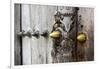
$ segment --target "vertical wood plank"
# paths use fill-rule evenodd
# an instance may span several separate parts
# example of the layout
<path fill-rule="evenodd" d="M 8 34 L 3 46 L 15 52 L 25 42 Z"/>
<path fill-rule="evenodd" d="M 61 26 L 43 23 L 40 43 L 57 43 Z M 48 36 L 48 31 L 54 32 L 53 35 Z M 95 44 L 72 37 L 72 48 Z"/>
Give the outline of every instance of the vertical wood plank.
<path fill-rule="evenodd" d="M 32 39 L 26 36 L 24 37 L 22 37 L 22 42 L 23 48 L 22 46 L 23 50 L 23 63 L 24 65 L 31 64 L 31 50 L 30 39 Z M 30 30 L 30 14 L 29 5 L 25 4 L 23 4 L 22 7 L 22 30 L 26 31 L 26 32 Z"/>
<path fill-rule="evenodd" d="M 77 58 L 80 60 L 83 61 L 89 61 L 94 60 L 94 9 L 92 8 L 80 8 L 79 12 L 79 16 L 80 14 L 81 16 L 80 24 L 82 25 L 79 25 L 79 29 L 78 33 L 83 32 L 85 32 L 88 38 L 86 42 L 83 44 L 78 43 L 78 53 L 79 51 L 78 55 L 81 56 Z M 83 25 L 83 27 L 80 26 Z"/>
<path fill-rule="evenodd" d="M 31 41 L 32 51 L 31 50 L 32 54 L 31 57 L 32 55 L 32 64 L 39 64 L 40 63 L 39 54 L 40 53 L 39 50 L 39 44 L 40 44 L 39 40 L 40 38 L 37 39 L 37 38 L 33 36 Z M 38 11 L 39 7 L 34 5 L 34 8 L 32 4 L 30 9 L 31 17 L 31 28 L 36 31 L 38 31 L 36 30 L 40 31 L 39 28 L 39 23 L 38 18 L 39 20 L 39 15 L 37 15 L 38 13 L 37 9 Z"/>
<path fill-rule="evenodd" d="M 49 35 L 51 33 L 53 26 L 53 25 L 55 22 L 54 15 L 57 9 L 57 7 L 55 6 L 47 6 L 46 20 L 47 28 L 49 32 Z M 51 37 L 48 37 L 48 39 L 47 43 L 48 41 L 47 46 L 47 52 L 46 50 L 47 54 L 46 52 L 47 57 L 47 61 L 49 61 L 46 63 L 52 63 L 53 61 L 53 57 L 51 56 L 51 52 L 53 48 L 53 44 L 52 39 Z"/>
<path fill-rule="evenodd" d="M 40 36 L 39 38 L 33 37 L 32 38 L 32 44 L 31 42 L 32 48 L 32 64 L 37 64 L 35 63 L 39 64 L 46 63 L 46 55 L 45 52 L 46 54 L 45 50 L 45 48 L 46 50 L 45 45 L 47 43 L 42 43 L 42 40 L 44 42 L 43 37 Z M 44 15 L 42 13 L 42 8 L 43 10 L 42 6 L 36 5 L 32 5 L 30 9 L 31 9 L 31 15 L 32 13 L 31 18 L 31 20 L 32 26 L 30 27 L 37 31 L 38 30 L 41 35 L 42 31 L 42 27 L 41 27 L 43 23 L 43 19 L 41 18 L 45 18 L 41 16 Z M 44 25 L 44 27 L 45 27 L 45 26 Z"/>
<path fill-rule="evenodd" d="M 39 18 L 40 23 L 40 27 L 41 31 L 40 30 L 41 35 L 45 30 L 49 30 L 47 29 L 47 25 L 46 21 L 47 23 L 46 19 L 47 15 L 46 16 L 47 12 L 47 7 L 45 6 L 40 6 L 41 9 L 39 10 L 41 11 L 40 14 L 40 20 Z M 48 39 L 46 37 L 40 36 L 40 40 L 41 44 L 40 46 L 41 52 L 40 53 L 42 56 L 43 57 L 42 60 L 44 60 L 43 63 L 47 63 L 48 62 L 47 59 L 48 55 L 47 57 L 47 45 Z"/>
<path fill-rule="evenodd" d="M 50 26 L 48 23 L 49 22 L 51 24 L 54 22 L 50 22 L 54 20 L 49 20 L 48 15 L 51 19 L 52 18 L 51 14 L 48 12 L 51 12 L 55 10 L 50 9 L 50 11 L 47 9 L 50 7 L 46 6 L 36 5 L 32 5 L 31 8 L 31 15 L 32 13 L 31 18 L 31 28 L 34 28 L 36 31 L 38 29 L 41 35 L 42 33 L 43 32 L 46 30 L 48 30 L 50 33 L 49 29 L 51 29 L 47 27 Z M 47 45 L 52 43 L 48 43 L 49 39 L 50 38 L 46 38 L 42 36 L 39 37 L 41 38 L 37 39 L 33 37 L 32 38 L 32 43 L 31 41 L 32 49 L 32 57 L 33 55 L 32 60 L 33 65 L 35 63 L 40 63 L 38 64 L 43 63 L 50 63 L 50 60 L 53 59 L 49 57 L 51 57 L 50 54 L 51 56 L 51 51 L 50 50 L 51 45 L 49 46 L 50 45 Z"/>
<path fill-rule="evenodd" d="M 21 47 L 20 39 L 21 38 L 17 36 L 17 33 L 20 32 L 20 4 L 15 4 L 14 7 L 15 8 L 14 11 L 15 11 L 14 14 L 15 17 L 14 24 L 15 22 L 14 27 L 14 39 L 15 37 L 14 42 L 14 59 L 15 65 L 20 65 L 21 63 L 21 56 L 20 51 L 21 53 L 20 47 L 21 49 L 20 45 Z"/>

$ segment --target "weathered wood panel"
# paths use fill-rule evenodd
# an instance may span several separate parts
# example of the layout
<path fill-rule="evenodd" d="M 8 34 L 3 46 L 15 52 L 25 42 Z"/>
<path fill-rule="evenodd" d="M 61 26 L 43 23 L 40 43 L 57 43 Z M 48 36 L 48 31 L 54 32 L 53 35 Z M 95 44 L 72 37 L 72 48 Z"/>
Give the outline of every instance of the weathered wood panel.
<path fill-rule="evenodd" d="M 79 16 L 81 15 L 81 17 L 78 18 L 81 18 L 79 23 L 80 23 L 79 27 L 78 28 L 78 33 L 83 32 L 85 32 L 87 36 L 87 38 L 88 38 L 86 42 L 82 44 L 78 43 L 78 52 L 77 50 L 78 56 L 78 60 L 81 61 L 89 61 L 94 60 L 94 9 L 92 8 L 85 8 L 81 7 L 83 8 L 79 8 L 79 14 L 78 12 Z"/>
<path fill-rule="evenodd" d="M 14 7 L 15 7 L 14 12 L 15 10 L 14 15 L 15 17 L 14 24 L 15 22 L 14 27 L 14 39 L 15 37 L 14 42 L 14 60 L 15 64 L 14 62 L 15 65 L 20 65 L 21 63 L 21 48 L 20 50 L 21 46 L 20 48 L 21 44 L 21 39 L 20 41 L 21 38 L 17 36 L 17 33 L 20 32 L 20 4 L 15 4 Z"/>
<path fill-rule="evenodd" d="M 54 15 L 57 8 L 56 6 L 46 6 L 45 12 L 46 10 L 46 17 L 45 15 L 46 19 L 47 29 L 49 32 L 50 35 L 54 22 Z M 47 49 L 46 50 L 47 54 L 46 52 L 47 59 L 47 63 L 52 63 L 53 61 L 53 59 L 51 53 L 53 46 L 52 47 L 53 42 L 52 44 L 52 40 L 49 36 L 46 40 L 48 39 L 47 44 Z"/>
<path fill-rule="evenodd" d="M 46 63 L 46 43 L 44 39 L 42 39 L 44 38 L 40 36 L 39 38 L 33 37 L 32 42 L 34 41 L 38 41 L 36 43 L 32 43 L 32 63 L 34 64 L 38 63 L 36 64 L 41 64 Z M 36 6 L 38 5 L 34 6 L 31 6 L 30 10 L 31 8 L 31 15 L 32 13 L 31 19 L 32 27 L 30 28 L 33 28 L 36 32 L 38 29 L 39 33 L 42 33 L 42 24 L 43 24 L 45 28 L 46 26 L 44 24 L 45 23 L 43 19 L 44 18 L 43 14 L 41 14 L 43 10 L 42 6 Z M 33 44 L 38 44 L 36 46 Z M 36 53 L 36 54 L 33 53 L 37 52 Z M 35 55 L 36 58 L 34 58 Z M 35 47 L 35 51 L 34 49 Z M 43 16 L 43 17 L 42 18 L 42 16 Z M 35 61 L 34 62 L 34 60 L 35 60 Z"/>
<path fill-rule="evenodd" d="M 30 42 L 31 40 L 32 39 L 27 36 L 24 37 L 22 37 L 22 43 L 23 53 L 22 57 L 23 55 L 23 63 L 24 65 L 31 64 L 32 60 L 31 59 L 31 43 Z M 30 10 L 29 5 L 22 5 L 22 30 L 24 30 L 26 32 L 30 30 L 31 30 L 30 25 Z"/>
<path fill-rule="evenodd" d="M 31 8 L 31 28 L 35 30 L 38 30 L 41 35 L 45 30 L 48 30 L 50 33 L 51 29 L 50 31 L 52 24 L 53 22 L 54 24 L 53 20 L 54 22 L 52 15 L 53 17 L 53 15 L 55 11 L 55 7 L 45 6 L 35 5 L 31 5 L 30 10 Z M 48 42 L 50 42 L 49 38 L 44 37 L 40 35 L 41 36 L 37 39 L 36 37 L 32 37 L 32 43 L 31 41 L 32 49 L 32 64 L 37 63 L 39 64 L 44 63 L 51 63 L 52 61 L 51 55 L 51 51 L 52 45 L 50 44 L 53 44 Z"/>

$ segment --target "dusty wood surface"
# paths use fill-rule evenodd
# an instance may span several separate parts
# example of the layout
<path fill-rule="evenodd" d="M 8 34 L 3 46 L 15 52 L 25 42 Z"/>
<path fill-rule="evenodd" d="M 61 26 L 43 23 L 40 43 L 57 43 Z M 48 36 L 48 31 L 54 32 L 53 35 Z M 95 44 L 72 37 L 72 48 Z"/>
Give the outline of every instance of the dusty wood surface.
<path fill-rule="evenodd" d="M 32 64 L 31 53 L 31 43 L 30 42 L 31 40 L 32 39 L 27 36 L 24 37 L 22 37 L 22 43 L 23 55 L 22 54 L 23 58 L 23 63 L 24 65 L 31 64 Z M 22 5 L 22 30 L 24 30 L 26 32 L 30 30 L 31 29 L 30 26 L 30 14 L 29 5 Z"/>
<path fill-rule="evenodd" d="M 78 15 L 79 13 L 79 17 L 81 14 L 80 24 L 78 28 L 79 32 L 78 30 L 78 33 L 83 32 L 85 32 L 87 36 L 87 38 L 88 38 L 86 42 L 82 44 L 78 43 L 78 49 L 77 54 L 78 52 L 77 58 L 78 56 L 78 61 L 89 61 L 94 60 L 94 9 L 92 8 L 80 8 Z"/>
<path fill-rule="evenodd" d="M 21 49 L 20 45 L 21 47 L 20 39 L 21 38 L 17 36 L 17 33 L 20 32 L 20 5 L 19 4 L 15 4 L 14 8 L 15 7 L 14 11 L 15 10 L 14 14 L 15 18 L 14 23 L 15 21 L 14 28 L 14 39 L 15 37 L 14 42 L 14 59 L 15 65 L 20 65 L 21 63 L 21 56 L 20 51 L 21 53 L 20 47 Z"/>
<path fill-rule="evenodd" d="M 54 22 L 54 21 L 53 17 L 52 17 L 55 12 L 56 7 L 41 6 L 39 5 L 32 5 L 30 6 L 31 18 L 31 28 L 35 30 L 38 30 L 40 34 L 46 30 L 48 30 L 50 33 L 52 26 L 52 25 Z M 47 37 L 47 38 L 40 35 L 41 36 L 37 39 L 36 37 L 32 37 L 31 45 L 32 47 L 32 64 L 36 64 L 37 62 L 37 64 L 52 63 L 51 51 L 52 47 L 52 43 L 50 37 Z"/>

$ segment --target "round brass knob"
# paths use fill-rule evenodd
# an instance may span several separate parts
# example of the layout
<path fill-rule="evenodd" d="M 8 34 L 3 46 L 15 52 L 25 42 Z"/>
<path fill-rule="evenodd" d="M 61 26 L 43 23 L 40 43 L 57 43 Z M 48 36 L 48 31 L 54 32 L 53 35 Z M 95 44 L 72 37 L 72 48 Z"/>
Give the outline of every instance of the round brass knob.
<path fill-rule="evenodd" d="M 50 35 L 50 37 L 54 38 L 58 38 L 62 35 L 61 34 L 59 31 L 53 31 Z"/>
<path fill-rule="evenodd" d="M 86 33 L 81 32 L 81 33 L 78 34 L 77 38 L 78 42 L 83 43 L 87 40 L 87 36 Z"/>

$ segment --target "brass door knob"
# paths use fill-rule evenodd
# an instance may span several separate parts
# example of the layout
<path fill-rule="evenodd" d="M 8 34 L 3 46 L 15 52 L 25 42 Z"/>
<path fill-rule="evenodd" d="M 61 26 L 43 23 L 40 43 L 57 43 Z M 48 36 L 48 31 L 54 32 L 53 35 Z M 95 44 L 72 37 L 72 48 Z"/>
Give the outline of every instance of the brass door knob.
<path fill-rule="evenodd" d="M 87 36 L 86 33 L 82 33 L 84 32 L 80 33 L 79 33 L 77 37 L 78 42 L 83 43 L 87 40 Z"/>
<path fill-rule="evenodd" d="M 50 37 L 54 38 L 58 38 L 62 35 L 61 34 L 59 31 L 53 31 L 50 35 Z"/>

